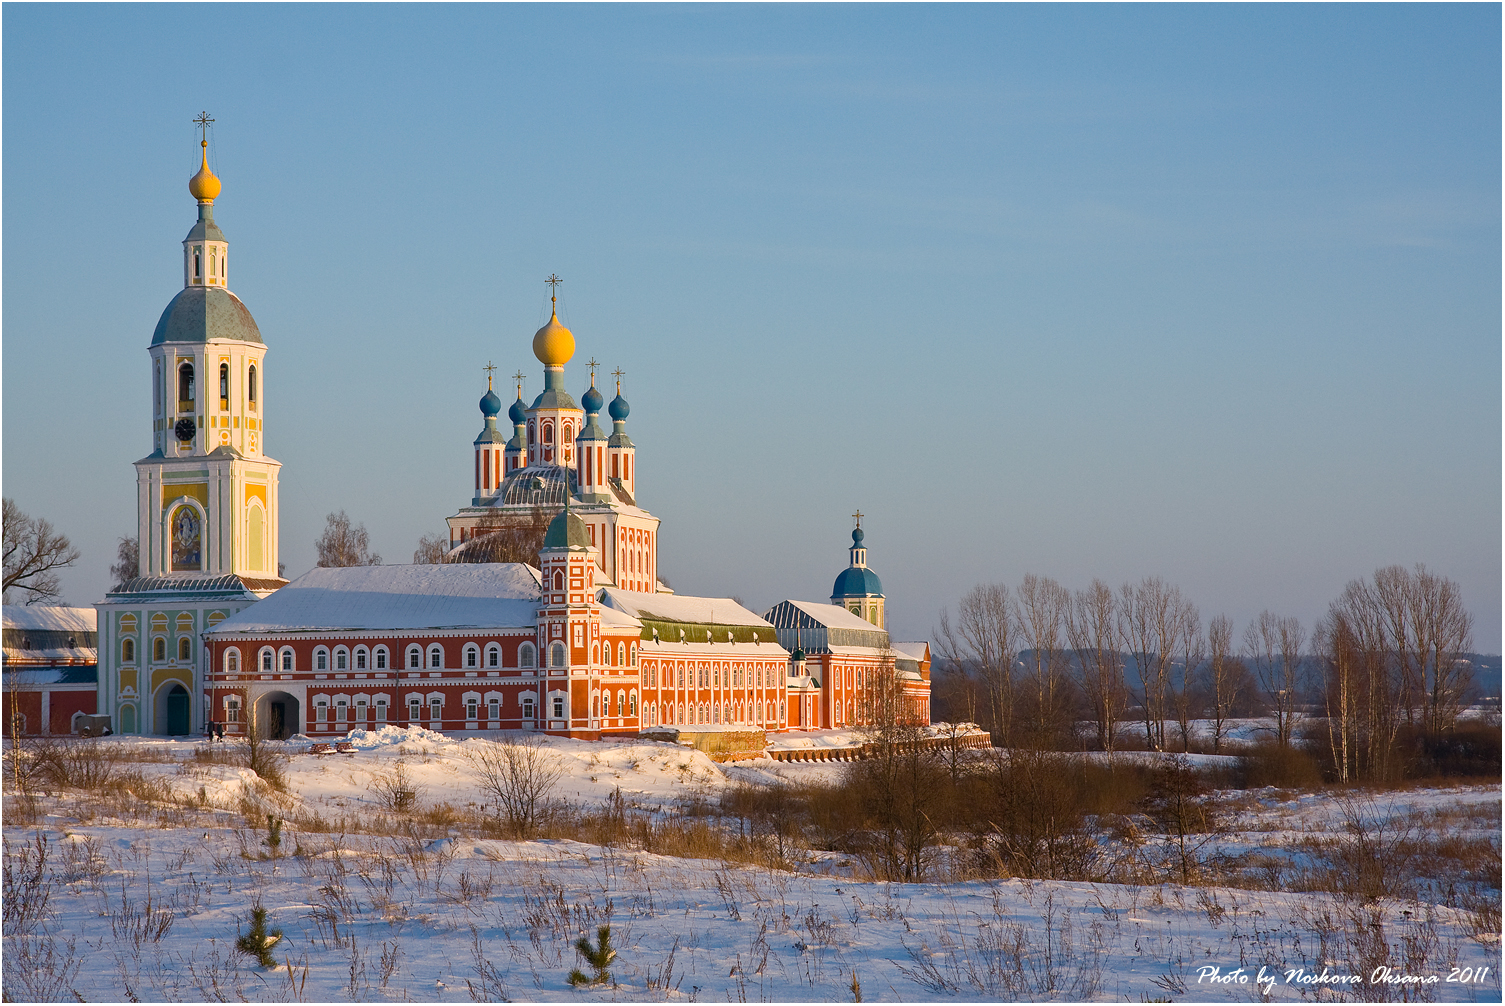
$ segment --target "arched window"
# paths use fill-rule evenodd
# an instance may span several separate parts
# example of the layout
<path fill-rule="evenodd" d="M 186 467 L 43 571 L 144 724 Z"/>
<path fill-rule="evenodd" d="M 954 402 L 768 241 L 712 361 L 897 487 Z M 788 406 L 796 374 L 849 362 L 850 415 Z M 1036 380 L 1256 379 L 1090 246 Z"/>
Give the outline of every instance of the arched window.
<path fill-rule="evenodd" d="M 324 671 L 328 669 L 328 653 L 323 648 L 319 648 L 315 654 L 315 666 L 316 670 Z"/>
<path fill-rule="evenodd" d="M 261 653 L 261 671 L 270 673 L 273 669 L 274 653 L 269 649 L 264 649 Z"/>
<path fill-rule="evenodd" d="M 554 426 L 550 423 L 545 423 L 543 426 L 543 439 L 546 444 L 553 444 Z"/>
<path fill-rule="evenodd" d="M 388 667 L 388 652 L 384 646 L 380 646 L 375 651 L 375 668 L 382 671 Z"/>
<path fill-rule="evenodd" d="M 220 369 L 220 389 L 219 396 L 222 400 L 222 407 L 226 407 L 229 396 L 229 364 L 221 364 Z"/>
<path fill-rule="evenodd" d="M 624 710 L 624 694 L 619 691 L 616 697 L 616 717 L 622 717 Z"/>
<path fill-rule="evenodd" d="M 155 414 L 159 416 L 162 414 L 162 395 L 163 391 L 162 372 L 162 366 L 160 360 L 156 366 L 153 393 Z"/>
<path fill-rule="evenodd" d="M 161 637 L 157 637 L 154 641 L 153 658 L 157 662 L 165 661 L 166 657 L 166 643 L 165 639 Z"/>
<path fill-rule="evenodd" d="M 293 651 L 289 648 L 284 648 L 281 652 L 281 669 L 285 672 L 290 672 L 294 670 L 294 656 Z"/>
<path fill-rule="evenodd" d="M 422 661 L 422 650 L 416 645 L 409 648 L 408 653 L 408 667 L 415 669 L 421 667 Z"/>
<path fill-rule="evenodd" d="M 358 647 L 354 653 L 354 661 L 356 670 L 365 670 L 368 665 L 368 653 L 364 647 Z"/>
<path fill-rule="evenodd" d="M 556 667 L 565 667 L 567 661 L 565 645 L 561 642 L 555 642 L 551 649 L 551 666 Z"/>
<path fill-rule="evenodd" d="M 171 517 L 172 557 L 172 570 L 177 571 L 189 571 L 201 569 L 202 523 L 197 512 L 193 507 L 185 505 L 177 508 Z"/>
<path fill-rule="evenodd" d="M 626 647 L 624 643 L 619 643 L 617 647 L 617 665 L 625 665 L 626 661 Z"/>
<path fill-rule="evenodd" d="M 597 645 L 593 645 L 592 650 L 591 663 L 600 663 L 600 647 Z"/>
<path fill-rule="evenodd" d="M 348 652 L 342 647 L 335 651 L 335 669 L 343 671 L 348 669 Z"/>
<path fill-rule="evenodd" d="M 442 666 L 443 650 L 437 645 L 430 649 L 429 656 L 429 668 L 438 668 Z"/>
<path fill-rule="evenodd" d="M 257 368 L 254 364 L 249 367 L 248 376 L 248 401 L 254 406 L 258 399 L 257 390 Z"/>
<path fill-rule="evenodd" d="M 592 697 L 592 711 L 591 715 L 594 717 L 599 717 L 600 713 L 600 698 L 599 694 Z"/>
<path fill-rule="evenodd" d="M 638 701 L 637 692 L 630 693 L 628 701 L 628 712 L 630 716 L 636 716 L 638 713 Z"/>
<path fill-rule="evenodd" d="M 532 643 L 524 642 L 519 646 L 519 666 L 523 668 L 531 668 L 535 666 L 535 649 Z"/>
<path fill-rule="evenodd" d="M 479 663 L 479 652 L 477 648 L 473 646 L 467 646 L 465 653 L 465 666 L 472 668 L 477 667 Z"/>
<path fill-rule="evenodd" d="M 497 645 L 493 644 L 488 647 L 487 654 L 487 667 L 498 667 L 500 663 L 500 649 Z"/>
<path fill-rule="evenodd" d="M 135 658 L 134 649 L 134 641 L 131 639 L 126 639 L 122 641 L 121 656 L 122 661 L 127 663 L 133 662 Z"/>
<path fill-rule="evenodd" d="M 178 656 L 180 661 L 186 661 L 191 659 L 191 647 L 190 640 L 186 637 L 179 639 L 179 651 Z"/>
<path fill-rule="evenodd" d="M 564 591 L 564 579 L 562 571 L 556 571 L 554 578 L 554 591 Z"/>
<path fill-rule="evenodd" d="M 226 671 L 230 673 L 237 673 L 239 668 L 238 650 L 232 648 L 226 652 Z"/>
<path fill-rule="evenodd" d="M 178 369 L 179 381 L 179 405 L 193 403 L 195 399 L 194 367 L 189 363 L 183 363 Z"/>

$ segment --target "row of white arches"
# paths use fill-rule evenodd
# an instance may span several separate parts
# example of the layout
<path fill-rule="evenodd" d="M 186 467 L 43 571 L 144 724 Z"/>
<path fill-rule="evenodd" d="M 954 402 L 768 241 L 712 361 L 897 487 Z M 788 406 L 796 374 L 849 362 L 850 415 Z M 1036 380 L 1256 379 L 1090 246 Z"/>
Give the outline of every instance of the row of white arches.
<path fill-rule="evenodd" d="M 261 673 L 288 673 L 298 671 L 335 672 L 391 669 L 392 656 L 386 645 L 379 644 L 373 647 L 337 645 L 332 648 L 321 645 L 312 650 L 312 667 L 298 667 L 296 650 L 290 646 L 260 648 L 256 664 Z M 401 666 L 407 669 L 454 669 L 454 665 L 447 665 L 445 648 L 438 644 L 410 644 L 404 651 Z M 506 667 L 501 646 L 496 643 L 486 644 L 466 643 L 461 652 L 459 667 L 465 669 L 494 669 Z M 592 656 L 594 664 L 604 662 L 605 666 L 629 666 L 636 658 L 636 643 L 617 643 L 614 653 L 610 644 L 593 646 Z M 519 646 L 516 668 L 533 668 L 538 665 L 538 653 L 534 642 L 524 642 Z M 228 673 L 241 673 L 242 654 L 238 646 L 225 647 L 221 658 L 223 670 Z M 568 667 L 568 652 L 564 643 L 555 641 L 548 650 L 549 667 Z"/>

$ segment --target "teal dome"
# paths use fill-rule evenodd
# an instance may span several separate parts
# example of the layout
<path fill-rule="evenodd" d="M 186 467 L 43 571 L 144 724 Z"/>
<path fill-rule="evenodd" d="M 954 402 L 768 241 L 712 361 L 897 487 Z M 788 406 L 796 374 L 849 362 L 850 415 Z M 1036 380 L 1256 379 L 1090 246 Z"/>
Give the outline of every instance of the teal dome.
<path fill-rule="evenodd" d="M 832 593 L 832 597 L 875 595 L 882 595 L 882 588 L 880 578 L 869 569 L 864 567 L 852 567 L 845 570 L 837 577 Z"/>
<path fill-rule="evenodd" d="M 526 413 L 524 404 L 520 396 L 509 409 L 508 414 L 509 418 L 514 425 L 522 424 L 526 422 Z"/>
<path fill-rule="evenodd" d="M 608 411 L 612 420 L 617 421 L 625 421 L 629 414 L 630 408 L 627 401 L 619 393 L 610 404 Z"/>
<path fill-rule="evenodd" d="M 605 399 L 593 384 L 582 397 L 582 405 L 586 413 L 599 414 Z"/>
<path fill-rule="evenodd" d="M 590 547 L 589 533 L 583 520 L 568 510 L 563 510 L 550 523 L 543 546 L 544 549 L 581 546 Z"/>
<path fill-rule="evenodd" d="M 492 418 L 499 414 L 501 407 L 501 400 L 492 390 L 488 389 L 487 393 L 482 397 L 479 403 L 480 410 L 486 418 Z"/>
<path fill-rule="evenodd" d="M 179 292 L 166 307 L 158 322 L 151 342 L 153 346 L 165 343 L 203 343 L 215 339 L 226 339 L 258 344 L 264 343 L 259 330 L 248 309 L 234 294 L 221 287 L 186 287 Z"/>

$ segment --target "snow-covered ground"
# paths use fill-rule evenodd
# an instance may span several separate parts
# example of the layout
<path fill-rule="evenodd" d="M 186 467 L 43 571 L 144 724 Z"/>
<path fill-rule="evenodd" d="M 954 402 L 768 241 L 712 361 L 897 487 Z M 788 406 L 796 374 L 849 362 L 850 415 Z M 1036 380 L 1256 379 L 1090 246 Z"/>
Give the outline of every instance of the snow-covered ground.
<path fill-rule="evenodd" d="M 444 837 L 362 835 L 358 824 L 381 807 L 372 783 L 402 763 L 423 807 L 482 803 L 466 750 L 485 741 L 388 728 L 352 734 L 353 755 L 292 754 L 287 797 L 254 796 L 288 814 L 295 808 L 350 825 L 346 832 L 284 833 L 278 858 L 271 858 L 266 830 L 247 828 L 244 799 L 257 788 L 247 769 L 195 760 L 196 743 L 143 738 L 118 741 L 131 766 L 208 805 L 167 815 L 170 827 L 105 819 L 69 825 L 67 797 L 41 826 L 56 884 L 35 937 L 7 911 L 6 997 L 35 998 L 50 990 L 19 984 L 20 956 L 51 950 L 52 998 L 103 1000 L 528 1000 L 851 1001 L 855 978 L 866 1001 L 961 999 L 1241 1001 L 1336 997 L 1345 986 L 1303 984 L 1300 974 L 1360 975 L 1364 997 L 1420 993 L 1444 1001 L 1500 1001 L 1500 937 L 1464 910 L 1389 899 L 1370 906 L 1324 894 L 1273 893 L 1167 884 L 1136 886 L 1014 881 L 925 884 L 862 883 L 832 870 L 831 856 L 794 873 L 563 841 L 483 840 L 452 827 Z M 629 803 L 664 808 L 746 781 L 839 779 L 843 765 L 760 760 L 723 765 L 678 744 L 592 742 L 548 741 L 564 768 L 561 797 L 596 804 L 618 789 Z M 1230 831 L 1218 837 L 1229 855 L 1260 848 L 1292 850 L 1313 834 L 1342 832 L 1346 812 L 1388 819 L 1442 814 L 1459 834 L 1500 834 L 1499 786 L 1403 792 L 1343 808 L 1325 794 L 1244 793 Z M 571 968 L 585 967 L 573 944 L 605 923 L 618 953 L 607 984 L 579 990 L 565 982 Z M 281 970 L 265 970 L 232 949 L 258 903 L 283 935 L 273 948 Z M 34 830 L 8 827 L 5 836 L 13 877 L 22 876 L 20 849 Z M 1405 975 L 1437 982 L 1420 986 L 1369 983 Z"/>

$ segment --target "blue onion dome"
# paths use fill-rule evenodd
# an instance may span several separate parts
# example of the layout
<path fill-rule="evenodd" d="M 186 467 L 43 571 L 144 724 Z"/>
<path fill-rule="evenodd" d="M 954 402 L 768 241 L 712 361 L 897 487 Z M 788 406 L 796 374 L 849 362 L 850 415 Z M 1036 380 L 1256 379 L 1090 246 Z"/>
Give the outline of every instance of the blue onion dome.
<path fill-rule="evenodd" d="M 588 413 L 595 414 L 599 414 L 604 401 L 603 397 L 593 384 L 582 397 L 582 405 L 584 410 Z"/>
<path fill-rule="evenodd" d="M 608 409 L 611 419 L 615 421 L 625 421 L 629 414 L 630 410 L 629 404 L 619 392 L 610 404 Z"/>
<path fill-rule="evenodd" d="M 494 417 L 500 413 L 502 405 L 501 400 L 492 390 L 488 389 L 487 393 L 480 399 L 479 406 L 480 410 L 486 418 L 490 418 Z"/>
<path fill-rule="evenodd" d="M 520 396 L 509 409 L 508 415 L 514 425 L 522 424 L 526 422 L 526 417 L 525 406 Z"/>
<path fill-rule="evenodd" d="M 864 539 L 865 534 L 861 528 L 857 526 L 852 533 L 853 547 L 862 547 L 862 543 Z"/>

